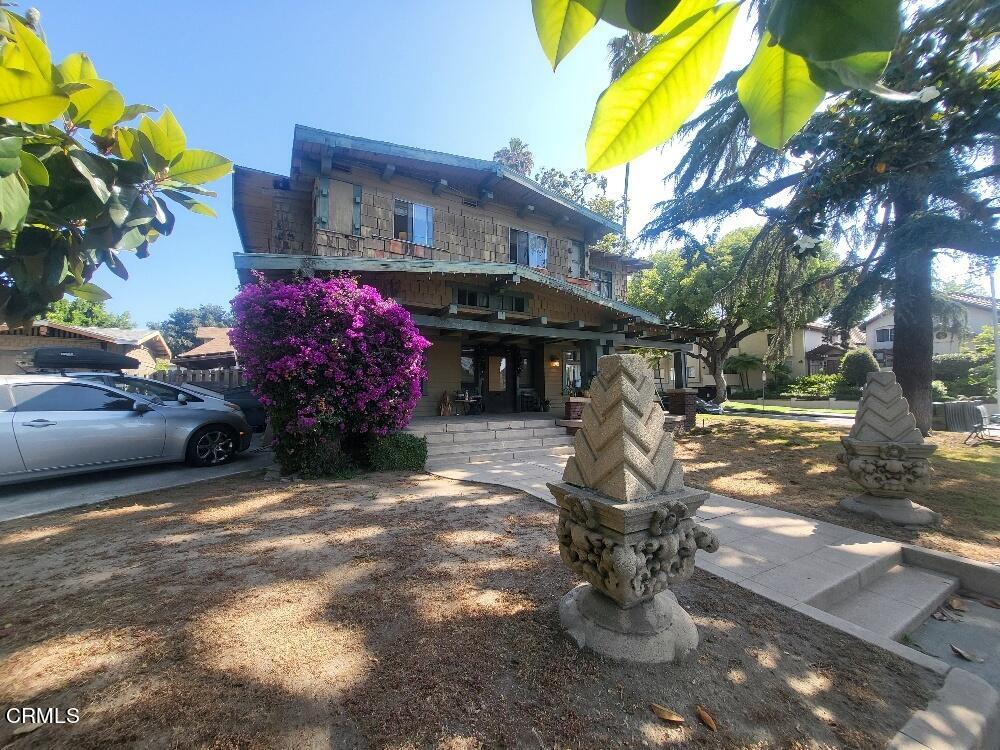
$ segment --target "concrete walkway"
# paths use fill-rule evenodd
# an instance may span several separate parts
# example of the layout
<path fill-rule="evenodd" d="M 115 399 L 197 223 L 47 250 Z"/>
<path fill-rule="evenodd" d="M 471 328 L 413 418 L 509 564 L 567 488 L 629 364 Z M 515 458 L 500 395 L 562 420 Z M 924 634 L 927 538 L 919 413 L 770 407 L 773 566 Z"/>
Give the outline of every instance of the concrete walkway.
<path fill-rule="evenodd" d="M 269 450 L 252 448 L 246 452 L 238 455 L 231 463 L 219 467 L 193 468 L 180 463 L 116 469 L 55 479 L 0 486 L 0 522 L 68 508 L 108 501 L 122 497 L 197 483 L 262 469 L 273 463 L 273 453 Z"/>
<path fill-rule="evenodd" d="M 718 553 L 698 555 L 697 567 L 936 670 L 948 669 L 944 663 L 898 642 L 921 625 L 959 585 L 959 575 L 914 565 L 899 542 L 760 505 L 712 494 L 699 511 L 698 521 L 716 532 L 722 544 Z M 553 455 L 518 462 L 486 461 L 431 469 L 434 474 L 449 478 L 518 488 L 548 503 L 555 502 L 545 483 L 559 480 L 568 457 Z M 991 668 L 985 670 L 987 679 L 993 676 Z"/>

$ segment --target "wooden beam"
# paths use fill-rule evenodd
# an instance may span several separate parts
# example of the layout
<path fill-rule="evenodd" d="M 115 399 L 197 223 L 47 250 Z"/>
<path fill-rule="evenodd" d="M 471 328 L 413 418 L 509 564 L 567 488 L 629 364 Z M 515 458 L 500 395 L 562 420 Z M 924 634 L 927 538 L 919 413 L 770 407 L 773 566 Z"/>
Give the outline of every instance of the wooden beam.
<path fill-rule="evenodd" d="M 396 170 L 396 165 L 389 163 L 391 164 L 386 164 L 380 176 L 381 180 L 387 182 L 391 181 L 394 175 Z"/>
<path fill-rule="evenodd" d="M 519 207 L 517 211 L 517 215 L 519 218 L 523 218 L 526 216 L 534 215 L 533 214 L 535 210 L 535 206 L 531 204 L 524 204 Z"/>
<path fill-rule="evenodd" d="M 432 193 L 439 196 L 443 189 L 448 188 L 448 181 L 445 179 L 440 179 L 432 186 Z"/>
<path fill-rule="evenodd" d="M 641 339 L 627 338 L 616 342 L 617 348 L 644 348 L 657 349 L 667 351 L 682 351 L 687 352 L 691 350 L 692 346 L 691 344 Z"/>
<path fill-rule="evenodd" d="M 494 311 L 489 315 L 488 320 L 495 321 L 497 322 L 506 320 L 506 311 L 498 310 Z"/>
<path fill-rule="evenodd" d="M 531 318 L 524 321 L 525 325 L 542 326 L 548 326 L 548 320 L 547 316 L 542 315 L 537 317 Z"/>
<path fill-rule="evenodd" d="M 453 303 L 446 306 L 440 309 L 436 314 L 443 316 L 454 316 L 458 314 L 458 305 Z"/>
<path fill-rule="evenodd" d="M 570 219 L 568 215 L 562 214 L 553 218 L 552 223 L 554 227 L 560 227 L 569 223 Z"/>
<path fill-rule="evenodd" d="M 493 201 L 494 197 L 494 193 L 490 190 L 486 189 L 481 189 L 479 192 L 479 200 L 481 203 L 485 203 Z"/>
<path fill-rule="evenodd" d="M 581 320 L 572 320 L 574 321 L 556 322 L 551 323 L 551 325 L 557 328 L 576 330 L 581 330 L 585 329 L 587 325 L 585 321 Z M 596 336 L 595 338 L 600 338 L 600 336 Z"/>
<path fill-rule="evenodd" d="M 414 314 L 413 319 L 418 327 L 425 327 L 460 330 L 475 333 L 488 333 L 494 335 L 509 335 L 558 340 L 563 341 L 594 340 L 599 342 L 610 341 L 616 344 L 625 339 L 623 334 L 610 334 L 583 330 L 570 332 L 546 326 L 535 326 L 519 325 L 508 322 L 502 322 L 456 317 L 442 317 Z"/>

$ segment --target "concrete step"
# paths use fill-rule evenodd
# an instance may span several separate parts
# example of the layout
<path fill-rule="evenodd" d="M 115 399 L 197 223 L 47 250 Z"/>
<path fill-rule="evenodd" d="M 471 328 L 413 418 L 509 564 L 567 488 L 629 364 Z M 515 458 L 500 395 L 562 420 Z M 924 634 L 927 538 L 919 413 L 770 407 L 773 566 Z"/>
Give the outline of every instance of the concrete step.
<path fill-rule="evenodd" d="M 837 564 L 823 567 L 822 573 L 816 577 L 819 590 L 813 595 L 802 599 L 808 604 L 827 611 L 855 595 L 865 587 L 902 562 L 902 552 L 899 544 L 888 540 L 884 542 L 853 544 L 849 541 L 842 544 L 831 545 L 818 553 L 814 562 L 822 565 L 825 560 Z"/>
<path fill-rule="evenodd" d="M 449 455 L 457 455 L 477 453 L 488 453 L 508 451 L 512 453 L 515 449 L 528 448 L 542 448 L 545 440 L 552 440 L 556 438 L 527 438 L 516 440 L 495 440 L 475 442 L 460 440 L 455 443 L 449 443 L 428 445 L 428 457 L 437 457 Z"/>
<path fill-rule="evenodd" d="M 552 455 L 559 456 L 571 455 L 573 451 L 572 446 L 556 446 L 552 447 L 511 451 L 505 450 L 480 453 L 459 454 L 448 456 L 429 457 L 425 467 L 427 471 L 454 469 L 473 464 L 495 464 L 503 466 L 522 461 L 530 461 L 539 457 Z"/>
<path fill-rule="evenodd" d="M 918 627 L 958 588 L 958 578 L 909 565 L 897 564 L 865 586 L 861 590 L 827 610 L 831 614 L 896 640 Z"/>
<path fill-rule="evenodd" d="M 423 436 L 453 433 L 483 432 L 487 431 L 532 430 L 554 429 L 558 427 L 554 418 L 510 420 L 498 419 L 484 419 L 472 417 L 468 418 L 420 420 L 412 423 L 404 430 L 408 433 Z"/>

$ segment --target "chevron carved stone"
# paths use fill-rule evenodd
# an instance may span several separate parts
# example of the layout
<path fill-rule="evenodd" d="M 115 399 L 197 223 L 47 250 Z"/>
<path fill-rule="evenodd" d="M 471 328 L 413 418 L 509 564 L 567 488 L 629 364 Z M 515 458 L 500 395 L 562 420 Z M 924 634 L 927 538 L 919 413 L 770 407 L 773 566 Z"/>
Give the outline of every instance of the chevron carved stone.
<path fill-rule="evenodd" d="M 937 446 L 926 444 L 893 372 L 875 372 L 869 374 L 850 435 L 840 438 L 845 450 L 839 457 L 853 480 L 865 490 L 865 495 L 843 500 L 841 506 L 868 516 L 903 524 L 921 525 L 937 522 L 938 514 L 909 500 L 908 495 L 929 485 L 931 470 L 929 458 Z"/>
<path fill-rule="evenodd" d="M 587 582 L 565 596 L 560 607 L 560 621 L 577 643 L 613 658 L 645 662 L 675 661 L 684 658 L 698 646 L 695 624 L 667 588 L 692 576 L 696 551 L 716 552 L 719 542 L 712 531 L 695 523 L 693 515 L 709 494 L 684 486 L 682 466 L 674 457 L 673 435 L 664 429 L 665 416 L 656 395 L 652 371 L 640 356 L 618 354 L 601 357 L 590 387 L 591 399 L 584 407 L 581 426 L 574 438 L 575 455 L 568 459 L 562 482 L 548 484 L 560 508 L 557 534 L 562 562 Z"/>
<path fill-rule="evenodd" d="M 652 372 L 639 355 L 613 355 L 600 358 L 597 373 L 591 384 L 591 402 L 584 407 L 582 429 L 578 430 L 574 439 L 575 455 L 568 460 L 563 477 L 566 483 L 591 489 L 622 501 L 633 501 L 656 493 L 684 489 L 682 466 L 673 459 L 673 436 L 664 430 L 664 415 L 656 395 Z"/>

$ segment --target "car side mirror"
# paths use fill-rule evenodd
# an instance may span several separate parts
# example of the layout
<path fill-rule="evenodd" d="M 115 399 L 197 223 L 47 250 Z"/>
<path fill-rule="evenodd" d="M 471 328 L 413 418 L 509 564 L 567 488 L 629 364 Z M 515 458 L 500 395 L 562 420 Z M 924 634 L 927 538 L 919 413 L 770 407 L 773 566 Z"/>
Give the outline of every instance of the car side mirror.
<path fill-rule="evenodd" d="M 146 413 L 152 411 L 152 407 L 148 404 L 144 402 L 140 401 L 135 401 L 134 404 L 133 409 L 136 413 L 141 415 Z"/>

